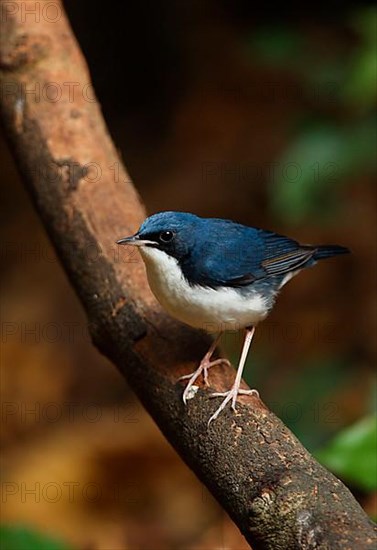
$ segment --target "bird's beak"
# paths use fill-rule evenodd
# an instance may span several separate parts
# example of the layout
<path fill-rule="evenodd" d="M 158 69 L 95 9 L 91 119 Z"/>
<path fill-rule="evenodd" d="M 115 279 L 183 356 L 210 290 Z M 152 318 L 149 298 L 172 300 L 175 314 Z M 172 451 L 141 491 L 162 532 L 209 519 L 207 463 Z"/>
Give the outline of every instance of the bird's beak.
<path fill-rule="evenodd" d="M 115 242 L 117 243 L 115 244 L 122 245 L 143 246 L 147 244 L 157 244 L 152 241 L 145 239 L 140 238 L 139 234 L 135 234 L 135 235 L 127 237 L 122 238 Z"/>

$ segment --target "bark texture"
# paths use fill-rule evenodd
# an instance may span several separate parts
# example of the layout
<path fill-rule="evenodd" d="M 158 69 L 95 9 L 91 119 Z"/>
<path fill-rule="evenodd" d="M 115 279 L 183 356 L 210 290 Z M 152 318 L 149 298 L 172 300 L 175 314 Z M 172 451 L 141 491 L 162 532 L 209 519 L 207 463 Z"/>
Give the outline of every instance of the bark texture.
<path fill-rule="evenodd" d="M 209 344 L 208 336 L 180 325 L 162 311 L 151 294 L 146 279 L 143 265 L 136 251 L 117 247 L 114 243 L 116 239 L 135 231 L 145 216 L 144 208 L 110 138 L 92 89 L 88 69 L 67 21 L 61 4 L 56 1 L 57 16 L 40 17 L 39 21 L 21 16 L 24 2 L 1 2 L 2 28 L 0 67 L 2 97 L 1 110 L 4 126 L 15 160 L 64 267 L 87 313 L 93 341 L 100 351 L 112 360 L 126 378 L 169 441 L 226 510 L 254 549 L 325 549 L 358 550 L 375 548 L 377 539 L 374 526 L 346 487 L 314 460 L 282 422 L 256 397 L 242 398 L 236 415 L 228 410 L 207 428 L 208 419 L 218 405 L 218 400 L 209 399 L 207 390 L 201 389 L 185 408 L 182 401 L 182 384 L 177 382 L 178 376 L 192 371 Z M 232 368 L 215 368 L 210 374 L 211 390 L 221 391 L 228 388 L 234 375 Z"/>

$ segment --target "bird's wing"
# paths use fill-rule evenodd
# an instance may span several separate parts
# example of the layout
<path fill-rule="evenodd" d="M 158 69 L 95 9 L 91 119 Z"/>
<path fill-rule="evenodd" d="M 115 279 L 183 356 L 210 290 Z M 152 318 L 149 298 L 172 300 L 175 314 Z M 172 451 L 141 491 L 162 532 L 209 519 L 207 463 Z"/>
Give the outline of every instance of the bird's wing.
<path fill-rule="evenodd" d="M 197 248 L 191 264 L 186 266 L 188 277 L 191 281 L 213 287 L 224 286 L 240 287 L 250 285 L 255 281 L 270 277 L 283 275 L 311 264 L 316 248 L 308 246 L 303 246 L 294 240 L 273 232 L 220 221 L 217 227 L 212 226 L 216 239 L 209 247 L 208 242 Z"/>
<path fill-rule="evenodd" d="M 282 275 L 304 267 L 313 257 L 317 248 L 311 246 L 301 245 L 295 241 L 286 237 L 270 232 L 261 230 L 261 235 L 265 245 L 264 256 L 261 262 L 261 266 L 267 275 Z"/>

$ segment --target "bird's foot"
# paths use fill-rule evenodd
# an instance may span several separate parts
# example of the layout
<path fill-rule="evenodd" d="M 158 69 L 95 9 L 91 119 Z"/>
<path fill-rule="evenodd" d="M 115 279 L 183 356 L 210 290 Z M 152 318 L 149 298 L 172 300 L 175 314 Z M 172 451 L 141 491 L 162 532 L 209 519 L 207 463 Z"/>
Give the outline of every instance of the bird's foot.
<path fill-rule="evenodd" d="M 222 364 L 227 366 L 231 366 L 230 362 L 226 359 L 222 358 L 211 361 L 205 357 L 201 362 L 198 368 L 193 372 L 187 375 L 181 376 L 177 381 L 184 380 L 189 380 L 183 393 L 183 402 L 186 404 L 189 397 L 192 392 L 192 388 L 197 380 L 202 373 L 203 375 L 204 382 L 206 386 L 209 386 L 208 377 L 208 372 L 209 368 Z"/>
<path fill-rule="evenodd" d="M 225 398 L 219 407 L 215 412 L 210 418 L 208 422 L 208 425 L 219 416 L 219 414 L 223 411 L 227 404 L 231 401 L 231 407 L 235 413 L 237 412 L 236 407 L 236 403 L 238 395 L 253 395 L 259 398 L 259 393 L 256 389 L 247 390 L 239 388 L 235 383 L 232 388 L 225 392 L 217 392 L 213 393 L 210 397 L 225 397 Z"/>

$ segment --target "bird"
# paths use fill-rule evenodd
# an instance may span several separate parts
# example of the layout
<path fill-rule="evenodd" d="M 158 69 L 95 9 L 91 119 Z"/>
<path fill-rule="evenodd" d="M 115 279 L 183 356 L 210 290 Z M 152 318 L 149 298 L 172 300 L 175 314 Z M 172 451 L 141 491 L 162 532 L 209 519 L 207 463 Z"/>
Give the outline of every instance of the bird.
<path fill-rule="evenodd" d="M 350 252 L 348 248 L 337 245 L 308 245 L 269 230 L 246 226 L 231 220 L 215 218 L 204 218 L 188 212 L 162 211 L 147 217 L 135 234 L 115 241 L 119 245 L 137 246 L 146 267 L 149 285 L 153 293 L 162 306 L 169 314 L 185 324 L 213 333 L 217 329 L 217 336 L 195 371 L 179 379 L 188 381 L 183 393 L 184 404 L 195 394 L 195 383 L 202 375 L 205 385 L 209 386 L 208 370 L 222 363 L 231 365 L 227 359 L 212 359 L 223 331 L 245 329 L 245 337 L 233 385 L 228 391 L 211 393 L 211 397 L 223 397 L 221 404 L 209 419 L 208 424 L 215 420 L 229 403 L 235 413 L 238 395 L 259 395 L 256 390 L 247 390 L 240 387 L 244 368 L 256 327 L 270 312 L 282 287 L 302 270 L 312 266 L 319 260 Z"/>

